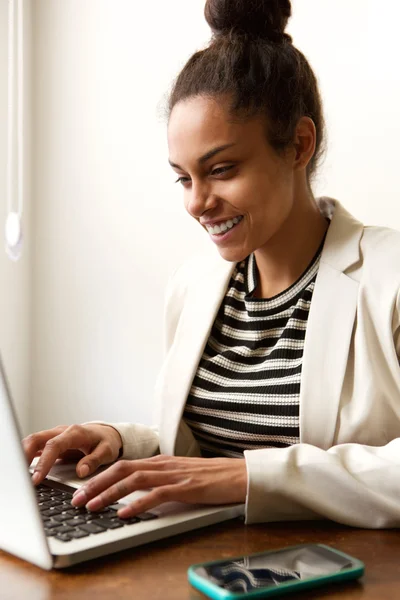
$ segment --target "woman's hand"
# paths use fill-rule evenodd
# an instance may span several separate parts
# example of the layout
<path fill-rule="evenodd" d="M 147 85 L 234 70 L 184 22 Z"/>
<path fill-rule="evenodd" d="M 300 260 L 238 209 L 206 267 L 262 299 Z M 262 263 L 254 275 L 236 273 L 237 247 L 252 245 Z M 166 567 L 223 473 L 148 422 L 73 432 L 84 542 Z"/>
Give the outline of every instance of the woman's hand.
<path fill-rule="evenodd" d="M 122 445 L 121 437 L 117 430 L 110 426 L 101 424 L 88 424 L 82 425 L 61 426 L 29 435 L 22 442 L 29 465 L 34 457 L 41 456 L 35 468 L 32 480 L 35 485 L 39 484 L 46 476 L 58 458 L 79 460 L 76 467 L 78 477 L 85 477 L 93 473 L 100 465 L 109 464 L 117 459 Z"/>
<path fill-rule="evenodd" d="M 144 497 L 139 499 L 118 511 L 118 516 L 126 518 L 148 510 L 162 503 L 170 501 L 178 501 L 187 503 L 216 504 L 240 503 L 245 501 L 247 488 L 247 471 L 244 459 L 221 458 L 196 458 L 159 455 L 148 459 L 127 461 L 120 461 L 102 473 L 96 476 L 75 492 L 72 503 L 75 507 L 86 505 L 89 510 L 98 511 L 134 491 L 154 488 Z"/>

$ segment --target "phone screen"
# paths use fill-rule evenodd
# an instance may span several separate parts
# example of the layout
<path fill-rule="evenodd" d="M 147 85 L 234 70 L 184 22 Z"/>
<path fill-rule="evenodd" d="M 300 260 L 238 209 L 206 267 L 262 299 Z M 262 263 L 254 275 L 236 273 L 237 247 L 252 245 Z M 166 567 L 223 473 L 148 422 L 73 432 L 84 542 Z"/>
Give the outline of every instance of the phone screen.
<path fill-rule="evenodd" d="M 197 566 L 194 570 L 199 576 L 226 590 L 241 593 L 263 588 L 277 587 L 282 584 L 297 580 L 301 580 L 334 574 L 353 567 L 352 561 L 326 548 L 311 544 L 282 550 L 243 557 L 235 560 L 229 560 L 215 564 Z"/>

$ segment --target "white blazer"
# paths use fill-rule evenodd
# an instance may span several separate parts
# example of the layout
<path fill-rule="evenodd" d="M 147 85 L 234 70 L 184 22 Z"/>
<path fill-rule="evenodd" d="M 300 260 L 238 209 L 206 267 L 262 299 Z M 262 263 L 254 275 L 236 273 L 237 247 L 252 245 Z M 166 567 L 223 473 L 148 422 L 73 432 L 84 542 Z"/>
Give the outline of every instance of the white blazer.
<path fill-rule="evenodd" d="M 305 339 L 300 394 L 300 443 L 287 448 L 269 448 L 245 451 L 248 479 L 246 506 L 246 522 L 325 518 L 355 526 L 377 528 L 400 526 L 400 371 L 398 358 L 400 349 L 400 232 L 385 228 L 363 226 L 335 200 L 319 199 L 320 212 L 331 218 L 313 294 Z M 128 424 L 112 424 L 122 435 L 124 458 L 140 458 L 160 452 L 169 455 L 200 456 L 200 449 L 189 428 L 182 420 L 185 403 L 200 359 L 235 265 L 213 254 L 212 258 L 194 259 L 176 271 L 168 287 L 166 310 L 166 356 L 156 386 L 156 403 L 159 423 L 157 428 Z"/>

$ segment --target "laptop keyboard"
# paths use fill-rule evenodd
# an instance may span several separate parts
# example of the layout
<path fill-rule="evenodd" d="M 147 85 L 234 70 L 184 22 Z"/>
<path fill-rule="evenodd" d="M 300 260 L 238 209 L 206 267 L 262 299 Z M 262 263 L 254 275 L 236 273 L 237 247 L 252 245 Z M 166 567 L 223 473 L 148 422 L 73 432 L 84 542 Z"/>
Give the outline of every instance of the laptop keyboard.
<path fill-rule="evenodd" d="M 125 519 L 118 518 L 117 511 L 121 505 L 112 505 L 100 511 L 91 512 L 84 508 L 75 508 L 71 505 L 72 493 L 40 484 L 36 489 L 38 503 L 44 526 L 46 536 L 55 538 L 61 541 L 66 542 L 126 526 L 132 524 L 157 518 L 155 514 L 148 512 L 142 513 L 131 518 Z"/>

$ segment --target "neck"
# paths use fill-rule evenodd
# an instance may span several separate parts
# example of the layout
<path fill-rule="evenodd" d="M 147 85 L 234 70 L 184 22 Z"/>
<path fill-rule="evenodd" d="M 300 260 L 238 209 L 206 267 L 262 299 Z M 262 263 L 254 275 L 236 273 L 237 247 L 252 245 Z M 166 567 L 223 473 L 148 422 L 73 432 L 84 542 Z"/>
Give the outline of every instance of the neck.
<path fill-rule="evenodd" d="M 254 252 L 258 271 L 258 284 L 253 296 L 261 298 L 270 298 L 282 292 L 292 285 L 303 273 L 315 255 L 328 227 L 328 222 L 321 214 L 312 195 L 308 194 L 293 201 L 293 208 L 277 233 L 269 240 L 267 244 Z"/>

